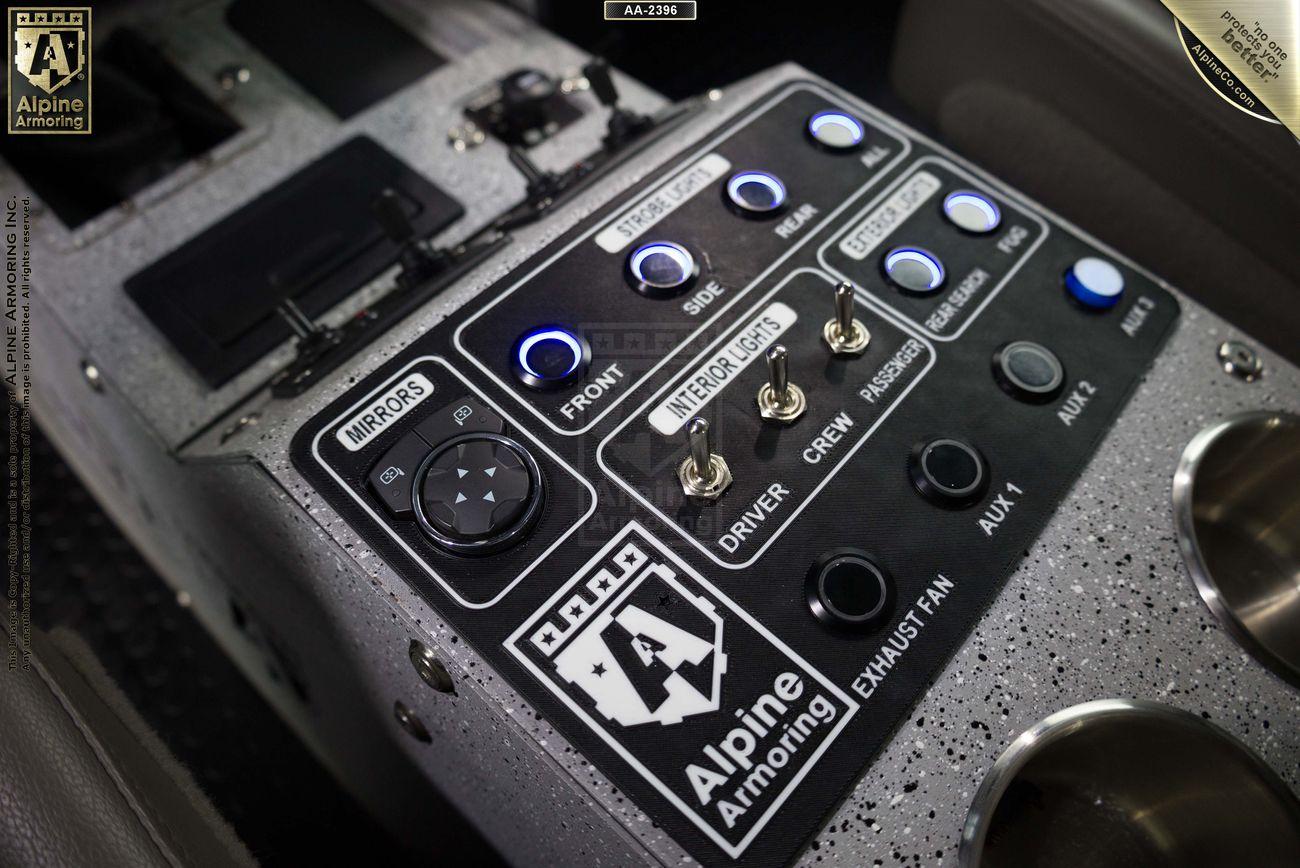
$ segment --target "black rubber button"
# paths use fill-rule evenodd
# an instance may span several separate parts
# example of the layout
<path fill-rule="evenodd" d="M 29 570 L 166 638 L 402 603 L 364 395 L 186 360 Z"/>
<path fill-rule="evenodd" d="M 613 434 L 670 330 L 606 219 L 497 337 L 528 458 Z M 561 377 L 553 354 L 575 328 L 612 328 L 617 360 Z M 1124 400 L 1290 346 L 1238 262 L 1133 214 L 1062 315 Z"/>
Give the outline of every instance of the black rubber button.
<path fill-rule="evenodd" d="M 1030 341 L 1014 341 L 1003 345 L 994 352 L 992 359 L 993 374 L 1000 387 L 1011 396 L 1026 402 L 1039 403 L 1049 401 L 1059 395 L 1065 380 L 1064 368 L 1058 357 L 1048 348 Z"/>
<path fill-rule="evenodd" d="M 535 520 L 540 509 L 541 481 L 536 463 L 523 446 L 510 438 L 494 434 L 467 434 L 451 439 L 435 450 L 421 466 L 417 518 L 425 532 L 436 542 L 454 552 L 468 554 L 486 554 L 518 541 Z"/>
<path fill-rule="evenodd" d="M 978 500 L 987 488 L 988 476 L 985 459 L 974 446 L 954 438 L 936 438 L 917 444 L 909 457 L 909 470 L 914 485 L 919 492 L 932 502 L 945 507 L 966 507 Z"/>
<path fill-rule="evenodd" d="M 859 630 L 877 627 L 887 620 L 893 609 L 895 595 L 892 579 L 870 555 L 858 549 L 842 548 L 825 553 L 815 561 L 809 571 L 806 583 L 807 600 L 814 617 L 831 626 Z"/>
<path fill-rule="evenodd" d="M 415 426 L 415 430 L 430 446 L 436 446 L 460 434 L 474 432 L 505 433 L 505 423 L 500 416 L 488 409 L 474 397 L 465 396 L 444 406 L 430 414 Z"/>
<path fill-rule="evenodd" d="M 390 515 L 400 519 L 411 519 L 414 514 L 412 491 L 420 465 L 431 450 L 429 445 L 414 433 L 407 433 L 383 455 L 370 471 L 368 481 L 371 490 Z"/>

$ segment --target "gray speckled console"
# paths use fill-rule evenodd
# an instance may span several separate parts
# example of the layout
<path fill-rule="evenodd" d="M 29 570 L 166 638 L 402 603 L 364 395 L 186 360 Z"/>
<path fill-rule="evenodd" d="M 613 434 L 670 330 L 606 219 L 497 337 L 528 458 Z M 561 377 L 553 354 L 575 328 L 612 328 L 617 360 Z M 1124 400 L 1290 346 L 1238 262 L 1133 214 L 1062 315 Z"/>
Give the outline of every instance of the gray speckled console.
<path fill-rule="evenodd" d="M 444 143 L 456 100 L 489 78 L 528 62 L 556 71 L 580 62 L 581 53 L 497 7 L 469 3 L 441 4 L 435 21 L 412 4 L 397 11 L 453 61 L 427 79 L 347 124 L 336 123 L 228 35 L 205 37 L 221 9 L 216 3 L 187 7 L 174 32 L 198 46 L 182 62 L 201 84 L 217 60 L 249 59 L 255 82 L 233 107 L 250 131 L 228 159 L 107 229 L 97 223 L 71 238 L 43 219 L 37 234 L 38 417 L 103 502 L 168 578 L 190 595 L 196 612 L 304 738 L 392 824 L 423 845 L 420 791 L 432 781 L 463 807 L 508 858 L 520 864 L 678 864 L 690 858 L 546 723 L 301 479 L 288 460 L 288 441 L 305 421 L 412 340 L 662 161 L 771 87 L 808 74 L 788 65 L 735 85 L 685 126 L 610 174 L 545 220 L 516 234 L 514 243 L 300 399 L 274 403 L 251 388 L 285 360 L 280 353 L 217 392 L 206 391 L 120 292 L 120 280 L 348 134 L 365 129 L 467 204 L 470 212 L 448 239 L 517 199 L 523 188 L 495 144 L 453 155 Z M 1242 334 L 1180 294 L 1183 312 L 1176 331 L 1084 474 L 982 620 L 803 856 L 805 864 L 953 864 L 963 817 L 982 776 L 1016 734 L 1049 713 L 1085 700 L 1115 696 L 1151 698 L 1203 714 L 1257 750 L 1294 788 L 1300 781 L 1297 693 L 1245 655 L 1205 610 L 1182 564 L 1173 535 L 1169 488 L 1180 449 L 1204 424 L 1243 409 L 1300 409 L 1300 372 L 1261 347 L 1266 376 L 1249 385 L 1222 372 L 1213 355 L 1219 341 Z M 229 598 L 238 598 L 308 689 L 305 701 L 265 675 L 266 644 L 232 625 Z M 591 149 L 602 121 L 595 112 L 542 148 L 538 160 L 556 167 Z M 427 644 L 445 662 L 456 684 L 456 695 L 434 693 L 418 679 L 406 656 L 412 638 Z M 392 719 L 395 699 L 413 708 L 435 737 L 432 746 L 410 740 Z M 93 393 L 80 377 L 81 359 L 92 358 L 105 372 L 106 390 Z M 625 82 L 634 105 L 657 107 L 654 95 Z M 222 432 L 251 412 L 258 420 L 222 442 Z M 6 190 L 21 185 L 5 173 Z"/>

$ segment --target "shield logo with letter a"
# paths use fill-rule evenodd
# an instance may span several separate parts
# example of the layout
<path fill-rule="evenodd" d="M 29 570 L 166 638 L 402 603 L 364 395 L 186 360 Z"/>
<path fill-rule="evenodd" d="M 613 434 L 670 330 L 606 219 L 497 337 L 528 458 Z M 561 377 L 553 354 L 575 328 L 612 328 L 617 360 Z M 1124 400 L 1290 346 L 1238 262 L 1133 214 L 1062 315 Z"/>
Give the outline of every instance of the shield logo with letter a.
<path fill-rule="evenodd" d="M 51 95 L 77 78 L 85 69 L 86 49 L 86 31 L 84 18 L 80 12 L 54 10 L 39 12 L 17 12 L 13 34 L 15 49 L 14 60 L 16 70 L 34 86 Z"/>

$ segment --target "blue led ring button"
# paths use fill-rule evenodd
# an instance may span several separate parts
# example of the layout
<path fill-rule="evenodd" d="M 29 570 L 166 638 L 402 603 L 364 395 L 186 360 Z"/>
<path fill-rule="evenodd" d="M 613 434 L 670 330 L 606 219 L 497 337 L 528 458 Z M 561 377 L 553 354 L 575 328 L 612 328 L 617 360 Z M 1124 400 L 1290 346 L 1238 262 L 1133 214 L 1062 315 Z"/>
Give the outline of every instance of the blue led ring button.
<path fill-rule="evenodd" d="M 1001 213 L 995 203 L 984 195 L 972 191 L 960 190 L 949 194 L 943 201 L 943 212 L 949 221 L 963 231 L 974 234 L 987 234 L 997 228 L 1001 221 Z"/>
<path fill-rule="evenodd" d="M 515 343 L 511 352 L 512 369 L 519 380 L 530 388 L 541 391 L 557 390 L 580 380 L 584 375 L 591 360 L 590 346 L 582 336 L 561 326 L 543 326 L 524 333 Z"/>
<path fill-rule="evenodd" d="M 747 217 L 765 217 L 777 214 L 784 208 L 787 200 L 786 188 L 779 178 L 769 173 L 760 171 L 745 171 L 732 175 L 723 189 L 727 203 L 733 211 Z"/>
<path fill-rule="evenodd" d="M 686 247 L 676 242 L 654 241 L 642 245 L 633 250 L 627 259 L 626 275 L 629 283 L 638 292 L 649 297 L 658 299 L 674 297 L 683 293 L 693 286 L 700 270 L 694 256 Z"/>
<path fill-rule="evenodd" d="M 1115 306 L 1121 298 L 1124 288 L 1124 280 L 1122 274 L 1111 262 L 1095 257 L 1082 257 L 1066 272 L 1064 280 L 1067 290 L 1074 299 L 1087 308 L 1097 310 L 1104 310 Z"/>
<path fill-rule="evenodd" d="M 851 151 L 861 146 L 865 137 L 865 128 L 862 122 L 849 113 L 836 109 L 818 111 L 810 117 L 807 123 L 806 131 L 813 142 L 827 150 L 837 152 Z"/>
<path fill-rule="evenodd" d="M 937 291 L 943 284 L 947 276 L 942 263 L 936 255 L 922 248 L 916 247 L 895 247 L 885 254 L 882 264 L 886 277 L 899 288 L 907 292 L 925 295 Z"/>

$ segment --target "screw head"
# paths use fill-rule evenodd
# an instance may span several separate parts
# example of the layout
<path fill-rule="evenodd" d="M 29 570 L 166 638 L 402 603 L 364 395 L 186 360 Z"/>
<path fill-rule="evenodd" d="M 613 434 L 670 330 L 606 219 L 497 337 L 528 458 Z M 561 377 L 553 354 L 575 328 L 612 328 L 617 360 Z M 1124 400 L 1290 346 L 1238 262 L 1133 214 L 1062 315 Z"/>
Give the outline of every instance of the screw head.
<path fill-rule="evenodd" d="M 1251 382 L 1258 378 L 1263 372 L 1263 363 L 1256 351 L 1249 345 L 1241 341 L 1229 340 L 1220 344 L 1216 351 L 1216 355 L 1225 372 L 1237 377 L 1247 382 Z"/>
<path fill-rule="evenodd" d="M 453 679 L 443 663 L 435 656 L 431 649 L 417 640 L 412 640 L 408 650 L 409 657 L 414 668 L 421 679 L 430 687 L 442 693 L 456 694 L 455 687 Z"/>
<path fill-rule="evenodd" d="M 103 392 L 104 386 L 101 372 L 95 364 L 88 360 L 81 361 L 81 369 L 83 377 L 91 388 L 97 392 Z"/>
<path fill-rule="evenodd" d="M 407 706 L 402 701 L 398 700 L 394 702 L 394 716 L 399 725 L 413 738 L 422 743 L 431 743 L 432 736 L 418 716 Z"/>

